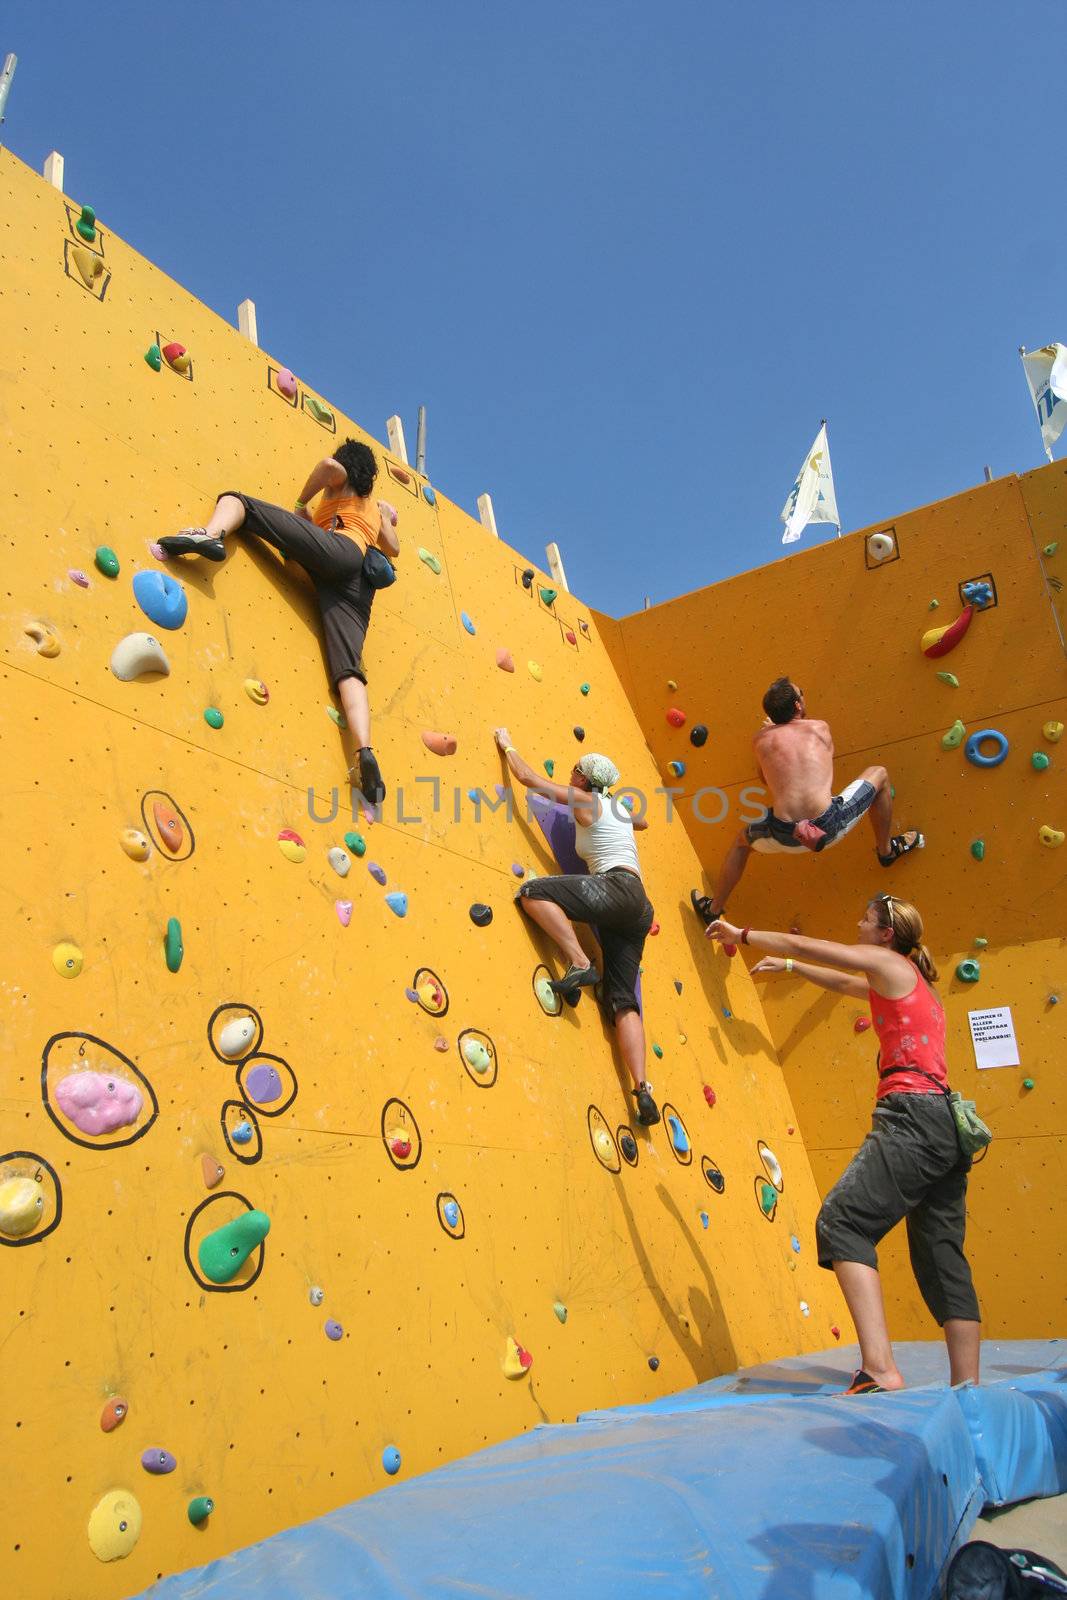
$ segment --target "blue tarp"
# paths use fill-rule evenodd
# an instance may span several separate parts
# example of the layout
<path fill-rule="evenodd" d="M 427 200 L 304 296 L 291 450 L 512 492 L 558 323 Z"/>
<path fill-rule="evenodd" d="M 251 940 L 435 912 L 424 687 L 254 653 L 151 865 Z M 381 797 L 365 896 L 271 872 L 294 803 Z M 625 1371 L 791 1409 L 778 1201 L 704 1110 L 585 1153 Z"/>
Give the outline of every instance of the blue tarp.
<path fill-rule="evenodd" d="M 901 1345 L 897 1358 L 914 1389 L 847 1400 L 838 1394 L 852 1353 L 844 1349 L 747 1370 L 648 1405 L 588 1414 L 573 1425 L 548 1426 L 370 1497 L 147 1591 L 156 1600 L 294 1600 L 482 1596 L 512 1600 L 663 1595 L 682 1600 L 901 1600 L 934 1595 L 948 1560 L 987 1500 L 998 1501 L 1005 1487 L 1029 1495 L 1067 1486 L 1067 1348 L 1062 1342 L 989 1346 L 986 1387 L 954 1391 L 945 1387 L 943 1346 Z M 1050 1488 L 1034 1490 L 1035 1471 Z"/>

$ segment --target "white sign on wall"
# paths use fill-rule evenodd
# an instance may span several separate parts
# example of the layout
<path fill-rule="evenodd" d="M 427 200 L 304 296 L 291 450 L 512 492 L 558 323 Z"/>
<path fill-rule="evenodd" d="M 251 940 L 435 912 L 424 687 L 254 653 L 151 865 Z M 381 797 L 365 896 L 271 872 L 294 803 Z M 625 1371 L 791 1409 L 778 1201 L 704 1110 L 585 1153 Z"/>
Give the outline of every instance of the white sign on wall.
<path fill-rule="evenodd" d="M 1021 1064 L 1010 1007 L 998 1007 L 967 1012 L 977 1067 L 981 1069 L 1016 1066 Z"/>

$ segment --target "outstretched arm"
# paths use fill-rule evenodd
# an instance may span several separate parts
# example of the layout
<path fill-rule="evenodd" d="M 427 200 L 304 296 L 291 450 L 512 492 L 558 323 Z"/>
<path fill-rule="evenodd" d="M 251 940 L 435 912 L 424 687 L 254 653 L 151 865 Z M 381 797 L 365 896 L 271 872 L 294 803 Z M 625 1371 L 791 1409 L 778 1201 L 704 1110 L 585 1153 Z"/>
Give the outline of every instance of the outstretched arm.
<path fill-rule="evenodd" d="M 589 802 L 590 797 L 583 791 L 559 784 L 538 773 L 522 757 L 512 743 L 510 734 L 506 728 L 496 728 L 494 732 L 494 737 L 512 775 L 522 785 L 560 804 L 570 807 L 579 823 L 586 826 L 592 819 L 592 808 Z"/>
<path fill-rule="evenodd" d="M 903 993 L 908 992 L 911 983 L 910 962 L 887 946 L 861 944 L 849 945 L 792 934 L 749 929 L 744 942 L 756 948 L 777 955 L 839 968 L 849 973 L 865 974 L 881 991 L 885 985 L 896 987 L 903 976 L 907 980 Z M 706 936 L 724 943 L 740 943 L 743 930 L 720 918 L 708 928 Z"/>
<path fill-rule="evenodd" d="M 751 968 L 752 975 L 768 975 L 788 972 L 831 992 L 866 1001 L 869 993 L 869 986 L 863 977 L 798 960 L 773 956 L 765 956 Z M 791 965 L 787 968 L 786 961 L 791 960 Z"/>

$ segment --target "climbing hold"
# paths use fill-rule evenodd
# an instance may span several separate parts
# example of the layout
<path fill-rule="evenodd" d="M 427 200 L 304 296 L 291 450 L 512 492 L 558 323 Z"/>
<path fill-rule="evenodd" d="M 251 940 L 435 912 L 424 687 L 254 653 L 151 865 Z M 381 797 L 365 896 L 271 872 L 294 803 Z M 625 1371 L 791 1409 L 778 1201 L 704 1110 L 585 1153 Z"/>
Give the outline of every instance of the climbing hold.
<path fill-rule="evenodd" d="M 406 916 L 408 908 L 408 898 L 406 893 L 397 891 L 387 894 L 385 898 L 386 903 L 396 916 L 402 918 Z"/>
<path fill-rule="evenodd" d="M 135 1497 L 126 1489 L 114 1489 L 105 1494 L 97 1503 L 90 1514 L 88 1525 L 88 1540 L 93 1554 L 103 1563 L 125 1558 L 131 1553 L 141 1533 L 142 1517 L 141 1507 Z"/>
<path fill-rule="evenodd" d="M 945 749 L 950 749 L 958 747 L 962 741 L 966 732 L 965 724 L 958 718 L 949 730 L 944 733 L 941 738 L 941 746 Z"/>
<path fill-rule="evenodd" d="M 351 858 L 346 850 L 335 846 L 327 850 L 327 861 L 331 868 L 341 877 L 347 876 L 351 868 Z"/>
<path fill-rule="evenodd" d="M 246 1097 L 259 1105 L 268 1105 L 281 1098 L 283 1091 L 282 1081 L 276 1067 L 267 1063 L 260 1063 L 252 1068 L 245 1081 L 243 1091 Z"/>
<path fill-rule="evenodd" d="M 441 565 L 439 559 L 430 551 L 420 546 L 417 552 L 418 558 L 436 574 L 440 574 L 441 570 Z"/>
<path fill-rule="evenodd" d="M 176 853 L 181 847 L 184 840 L 184 832 L 181 822 L 175 812 L 167 802 L 157 798 L 153 803 L 153 815 L 163 843 L 172 853 Z"/>
<path fill-rule="evenodd" d="M 433 506 L 436 502 L 436 497 L 433 489 L 428 483 L 422 485 L 422 494 L 427 503 Z"/>
<path fill-rule="evenodd" d="M 86 573 L 80 569 L 68 569 L 68 577 L 78 586 L 87 589 L 90 587 L 90 581 Z"/>
<path fill-rule="evenodd" d="M 152 343 L 144 355 L 144 361 L 156 372 L 161 371 L 162 365 L 162 355 L 158 345 Z"/>
<path fill-rule="evenodd" d="M 965 602 L 972 604 L 978 609 L 983 609 L 993 601 L 993 587 L 988 581 L 980 579 L 964 582 L 961 586 L 961 595 Z"/>
<path fill-rule="evenodd" d="M 183 345 L 175 341 L 170 341 L 162 346 L 161 353 L 166 362 L 173 367 L 187 354 L 186 349 Z M 184 366 L 177 369 L 183 371 L 188 369 L 188 360 Z"/>
<path fill-rule="evenodd" d="M 310 1304 L 314 1307 L 318 1307 L 324 1302 L 325 1296 L 324 1291 L 319 1285 L 310 1285 L 308 1296 Z"/>
<path fill-rule="evenodd" d="M 1060 846 L 1064 843 L 1065 835 L 1063 831 L 1057 830 L 1048 825 L 1042 825 L 1039 829 L 1038 837 L 1041 843 L 1050 848 L 1055 848 Z"/>
<path fill-rule="evenodd" d="M 442 1215 L 447 1225 L 451 1228 L 459 1227 L 462 1213 L 458 1204 L 454 1199 L 449 1199 L 442 1204 Z"/>
<path fill-rule="evenodd" d="M 204 1236 L 198 1247 L 198 1261 L 204 1276 L 217 1285 L 228 1283 L 237 1275 L 251 1254 L 263 1241 L 270 1230 L 270 1218 L 261 1210 L 249 1210 Z"/>
<path fill-rule="evenodd" d="M 521 580 L 524 588 L 530 589 L 535 575 L 533 568 L 526 568 L 521 575 Z"/>
<path fill-rule="evenodd" d="M 42 1219 L 44 1211 L 44 1200 L 39 1184 L 29 1177 L 11 1177 L 0 1183 L 0 1234 L 10 1237 L 21 1237 L 33 1231 Z"/>
<path fill-rule="evenodd" d="M 686 765 L 683 761 L 677 760 L 673 760 L 669 762 L 669 770 L 672 776 L 677 777 L 684 777 L 686 770 Z"/>
<path fill-rule="evenodd" d="M 304 399 L 305 407 L 315 420 L 327 426 L 333 425 L 334 415 L 330 408 L 315 397 L 305 393 Z"/>
<path fill-rule="evenodd" d="M 493 913 L 491 907 L 483 903 L 473 903 L 469 909 L 470 920 L 477 926 L 482 927 L 488 926 L 493 921 Z"/>
<path fill-rule="evenodd" d="M 791 1247 L 794 1253 L 799 1254 L 801 1250 L 801 1244 L 799 1238 L 795 1235 L 791 1235 L 790 1240 Z"/>
<path fill-rule="evenodd" d="M 973 941 L 974 947 L 981 950 L 988 947 L 988 940 L 983 937 L 976 937 Z"/>
<path fill-rule="evenodd" d="M 261 706 L 266 705 L 270 697 L 268 687 L 260 680 L 250 678 L 245 680 L 243 685 L 245 692 L 254 703 Z"/>
<path fill-rule="evenodd" d="M 660 1364 L 658 1356 L 653 1355 L 648 1357 L 648 1365 L 650 1370 L 654 1372 L 658 1370 Z"/>
<path fill-rule="evenodd" d="M 93 207 L 89 205 L 83 205 L 79 217 L 74 226 L 77 233 L 90 244 L 96 241 L 96 215 Z"/>
<path fill-rule="evenodd" d="M 228 1021 L 221 1029 L 217 1041 L 218 1049 L 223 1056 L 232 1060 L 242 1056 L 248 1051 L 256 1032 L 255 1019 L 248 1015 L 240 1015 Z"/>
<path fill-rule="evenodd" d="M 448 1051 L 450 1047 L 448 1040 L 442 1036 L 438 1036 L 434 1041 L 434 1049 L 440 1052 L 444 1053 Z"/>
<path fill-rule="evenodd" d="M 429 731 L 424 731 L 421 735 L 423 744 L 430 752 L 442 757 L 455 755 L 457 747 L 457 741 L 456 736 L 452 734 Z"/>
<path fill-rule="evenodd" d="M 583 727 L 576 725 L 572 730 L 574 736 L 578 742 L 583 742 L 585 738 L 585 731 Z"/>
<path fill-rule="evenodd" d="M 1042 554 L 1047 557 L 1051 558 L 1058 552 L 1058 541 L 1054 541 L 1047 544 L 1043 547 Z"/>
<path fill-rule="evenodd" d="M 966 958 L 959 963 L 956 968 L 956 976 L 961 982 L 974 983 L 980 980 L 980 966 L 978 961 L 973 958 Z"/>
<path fill-rule="evenodd" d="M 513 1379 L 521 1378 L 529 1371 L 533 1360 L 532 1355 L 509 1336 L 507 1340 L 506 1352 L 503 1367 L 504 1372 L 507 1377 Z"/>
<path fill-rule="evenodd" d="M 129 858 L 136 861 L 144 861 L 148 859 L 151 847 L 148 838 L 137 829 L 131 827 L 123 830 L 120 836 L 120 846 Z"/>
<path fill-rule="evenodd" d="M 936 675 L 939 681 L 954 688 L 959 688 L 959 681 L 955 674 L 947 671 L 939 671 Z"/>
<path fill-rule="evenodd" d="M 973 840 L 970 846 L 970 852 L 973 858 L 977 861 L 982 861 L 985 856 L 985 842 L 981 839 Z"/>
<path fill-rule="evenodd" d="M 579 686 L 580 693 L 584 696 L 588 696 L 590 690 L 590 686 L 588 683 L 584 683 Z"/>
<path fill-rule="evenodd" d="M 382 1460 L 383 1468 L 388 1475 L 397 1475 L 401 1465 L 401 1456 L 399 1450 L 392 1446 L 388 1446 L 383 1451 Z"/>
<path fill-rule="evenodd" d="M 334 1342 L 340 1341 L 344 1335 L 343 1327 L 339 1322 L 334 1319 L 327 1319 L 324 1325 L 324 1331 L 327 1338 Z"/>
<path fill-rule="evenodd" d="M 658 936 L 660 929 L 660 924 L 654 920 L 649 929 L 649 937 L 653 937 Z"/>
<path fill-rule="evenodd" d="M 275 374 L 275 385 L 284 398 L 291 400 L 296 397 L 298 390 L 297 380 L 291 370 L 286 368 L 279 368 Z"/>
<path fill-rule="evenodd" d="M 859 1016 L 854 1020 L 853 1027 L 855 1033 L 859 1034 L 869 1030 L 872 1025 L 870 1017 L 865 1016 Z"/>
<path fill-rule="evenodd" d="M 690 733 L 690 743 L 696 747 L 701 747 L 706 743 L 708 736 L 708 730 L 706 726 L 702 724 L 697 724 L 692 729 Z"/>
<path fill-rule="evenodd" d="M 394 1131 L 387 1135 L 387 1144 L 392 1154 L 399 1160 L 404 1161 L 410 1156 L 412 1148 L 412 1142 L 405 1132 L 398 1132 Z"/>
<path fill-rule="evenodd" d="M 349 831 L 344 834 L 344 844 L 355 856 L 362 857 L 366 851 L 366 843 L 362 835 L 354 831 Z"/>
<path fill-rule="evenodd" d="M 302 838 L 294 829 L 282 829 L 277 836 L 278 846 L 284 857 L 291 862 L 298 864 L 304 861 L 306 854 L 306 845 Z"/>
<path fill-rule="evenodd" d="M 771 1216 L 776 1208 L 778 1193 L 776 1189 L 771 1183 L 760 1181 L 759 1190 L 759 1203 L 765 1215 Z"/>
<path fill-rule="evenodd" d="M 71 255 L 83 281 L 88 288 L 93 289 L 98 277 L 102 275 L 105 269 L 103 260 L 96 254 L 79 246 L 72 246 Z"/>
<path fill-rule="evenodd" d="M 1004 734 L 995 729 L 986 729 L 973 733 L 967 740 L 964 753 L 967 760 L 980 768 L 992 768 L 1000 765 L 1007 757 L 1009 750 L 1009 742 Z M 985 753 L 981 747 L 983 743 L 993 742 L 993 752 Z"/>
<path fill-rule="evenodd" d="M 553 1311 L 558 1321 L 562 1324 L 566 1323 L 568 1315 L 568 1310 L 565 1304 L 559 1301 L 553 1302 Z"/>
<path fill-rule="evenodd" d="M 177 918 L 172 917 L 168 919 L 165 935 L 165 959 L 168 970 L 173 973 L 178 972 L 182 963 L 184 952 L 181 925 Z"/>
<path fill-rule="evenodd" d="M 622 1154 L 627 1161 L 631 1163 L 636 1161 L 638 1153 L 638 1147 L 631 1133 L 623 1132 L 619 1139 L 619 1146 Z"/>
<path fill-rule="evenodd" d="M 471 635 L 476 634 L 476 628 L 474 623 L 465 611 L 461 613 L 461 622 L 465 630 Z"/>
<path fill-rule="evenodd" d="M 1023 1089 L 1028 1091 L 1033 1089 L 1035 1086 L 1035 1080 L 1028 1077 L 1022 1080 L 1022 1085 Z"/>
<path fill-rule="evenodd" d="M 543 681 L 543 669 L 536 661 L 530 660 L 527 664 L 531 676 L 538 682 Z"/>
<path fill-rule="evenodd" d="M 810 1307 L 806 1301 L 802 1300 L 799 1303 L 799 1309 L 804 1317 L 808 1317 L 810 1314 Z"/>
<path fill-rule="evenodd" d="M 1031 765 L 1034 770 L 1039 771 L 1046 770 L 1050 764 L 1050 758 L 1043 751 L 1034 751 L 1031 756 Z"/>
<path fill-rule="evenodd" d="M 1049 742 L 1058 743 L 1064 731 L 1064 723 L 1052 720 L 1043 725 L 1043 737 Z"/>
<path fill-rule="evenodd" d="M 206 1153 L 201 1155 L 201 1168 L 204 1185 L 210 1190 L 217 1186 L 224 1176 L 224 1167 L 212 1156 Z"/>
<path fill-rule="evenodd" d="M 932 629 L 923 634 L 920 644 L 921 651 L 929 658 L 939 658 L 950 652 L 961 640 L 969 628 L 975 609 L 974 605 L 967 605 L 953 623 Z"/>
<path fill-rule="evenodd" d="M 598 1154 L 607 1162 L 613 1162 L 615 1153 L 613 1141 L 609 1132 L 603 1127 L 598 1127 L 593 1134 L 593 1142 Z"/>
<path fill-rule="evenodd" d="M 384 886 L 387 881 L 387 877 L 383 868 L 378 864 L 374 862 L 368 862 L 368 871 L 372 877 L 380 886 Z"/>
<path fill-rule="evenodd" d="M 513 658 L 510 651 L 501 648 L 496 651 L 496 664 L 500 669 L 510 673 L 515 673 L 515 666 Z"/>
<path fill-rule="evenodd" d="M 717 1097 L 715 1090 L 709 1085 L 705 1084 L 703 1087 L 703 1093 L 706 1101 L 709 1107 L 713 1107 L 716 1103 Z"/>
<path fill-rule="evenodd" d="M 681 995 L 683 991 L 683 985 L 681 980 L 674 980 L 674 986 L 677 994 Z"/>
<path fill-rule="evenodd" d="M 128 1404 L 122 1397 L 111 1397 L 107 1402 L 101 1414 L 100 1421 L 101 1430 L 105 1432 L 112 1432 L 121 1425 L 128 1412 Z"/>
<path fill-rule="evenodd" d="M 1057 1005 L 1059 1002 L 1059 995 L 1053 993 L 1048 996 L 1047 1004 L 1051 1006 Z"/>
<path fill-rule="evenodd" d="M 492 1057 L 489 1050 L 478 1038 L 468 1037 L 462 1041 L 461 1052 L 464 1060 L 475 1072 L 482 1074 L 488 1071 L 492 1064 Z"/>
<path fill-rule="evenodd" d="M 668 1116 L 668 1122 L 672 1145 L 677 1153 L 682 1154 L 688 1153 L 690 1149 L 690 1143 L 686 1131 L 679 1118 L 675 1116 Z"/>
<path fill-rule="evenodd" d="M 652 1049 L 654 1054 L 658 1059 L 662 1059 L 664 1053 L 662 1047 L 657 1043 L 652 1043 Z"/>
<path fill-rule="evenodd" d="M 215 1502 L 208 1496 L 196 1496 L 190 1500 L 187 1509 L 187 1515 L 190 1522 L 195 1526 L 203 1525 L 215 1508 Z"/>
<path fill-rule="evenodd" d="M 880 563 L 894 554 L 896 548 L 893 536 L 884 532 L 878 532 L 869 536 L 866 542 L 866 549 L 872 561 Z"/>
<path fill-rule="evenodd" d="M 59 638 L 52 626 L 48 624 L 35 621 L 25 626 L 23 631 L 25 636 L 29 637 L 35 641 L 38 654 L 49 659 L 54 658 L 60 653 L 60 643 Z"/>
<path fill-rule="evenodd" d="M 545 586 L 539 587 L 539 594 L 542 601 L 546 606 L 551 607 L 558 596 L 558 590 Z"/>
<path fill-rule="evenodd" d="M 670 693 L 676 692 L 678 688 L 678 684 L 676 680 L 672 679 L 667 679 L 667 687 Z"/>
<path fill-rule="evenodd" d="M 666 719 L 670 725 L 676 728 L 681 728 L 686 723 L 686 715 L 680 710 L 676 708 L 670 708 L 666 714 Z"/>
<path fill-rule="evenodd" d="M 165 1449 L 151 1448 L 143 1452 L 141 1458 L 141 1464 L 145 1471 L 155 1475 L 165 1475 L 174 1471 L 177 1465 L 177 1461 L 174 1455 Z"/>
<path fill-rule="evenodd" d="M 334 706 L 326 706 L 324 709 L 333 722 L 339 727 L 347 727 L 347 724 L 342 714 Z"/>
<path fill-rule="evenodd" d="M 534 992 L 539 1004 L 544 1012 L 551 1016 L 558 1016 L 562 1010 L 562 1002 L 559 996 L 551 987 L 551 979 L 546 975 L 542 974 L 534 978 Z"/>
<path fill-rule="evenodd" d="M 111 578 L 117 577 L 120 569 L 119 559 L 114 550 L 107 546 L 101 546 L 96 549 L 94 556 L 95 565 L 102 574 Z"/>
<path fill-rule="evenodd" d="M 708 1214 L 706 1211 L 700 1210 L 699 1216 L 702 1226 L 705 1230 L 708 1228 L 710 1219 Z"/>
<path fill-rule="evenodd" d="M 566 629 L 564 635 L 565 638 L 568 643 L 575 646 L 577 645 L 577 639 L 572 629 Z"/>
<path fill-rule="evenodd" d="M 229 1132 L 229 1137 L 232 1143 L 242 1145 L 250 1143 L 253 1137 L 253 1127 L 247 1120 L 242 1120 L 232 1127 Z"/>
<path fill-rule="evenodd" d="M 146 673 L 168 675 L 170 671 L 169 663 L 158 641 L 146 633 L 132 633 L 123 638 L 115 647 L 110 660 L 111 672 L 122 681 L 131 681 Z"/>
<path fill-rule="evenodd" d="M 203 714 L 205 722 L 211 727 L 216 730 L 222 727 L 224 722 L 224 715 L 220 709 L 213 707 L 209 707 L 204 710 Z"/>
<path fill-rule="evenodd" d="M 81 973 L 84 959 L 82 952 L 73 943 L 65 942 L 55 947 L 52 954 L 53 965 L 58 974 L 67 978 L 75 978 Z"/>
<path fill-rule="evenodd" d="M 553 758 L 545 759 L 544 766 L 547 775 L 551 778 L 553 777 L 555 768 Z"/>

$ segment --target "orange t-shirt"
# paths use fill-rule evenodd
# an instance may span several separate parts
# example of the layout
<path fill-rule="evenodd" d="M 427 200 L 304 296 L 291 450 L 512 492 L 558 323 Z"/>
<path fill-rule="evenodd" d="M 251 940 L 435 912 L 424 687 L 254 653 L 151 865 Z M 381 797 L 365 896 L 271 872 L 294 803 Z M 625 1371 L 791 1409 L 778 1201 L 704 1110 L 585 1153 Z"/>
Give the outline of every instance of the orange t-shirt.
<path fill-rule="evenodd" d="M 324 491 L 313 514 L 314 523 L 326 532 L 342 532 L 359 544 L 364 551 L 371 546 L 384 550 L 381 535 L 380 513 L 378 503 L 370 496 L 358 496 L 345 487 L 338 492 Z"/>

